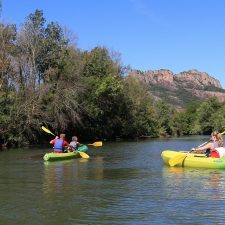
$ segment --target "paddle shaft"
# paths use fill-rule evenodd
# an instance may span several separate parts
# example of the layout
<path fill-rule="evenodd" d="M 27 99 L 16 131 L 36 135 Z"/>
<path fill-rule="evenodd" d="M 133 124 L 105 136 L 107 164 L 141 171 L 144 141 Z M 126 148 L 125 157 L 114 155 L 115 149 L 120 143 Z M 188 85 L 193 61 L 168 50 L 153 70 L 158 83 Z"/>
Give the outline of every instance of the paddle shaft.
<path fill-rule="evenodd" d="M 206 142 L 205 142 L 197 147 L 198 148 L 199 148 L 210 142 L 210 140 Z"/>
<path fill-rule="evenodd" d="M 49 134 L 50 134 L 56 137 L 56 135 L 50 131 L 50 130 L 43 126 L 42 127 L 41 126 L 42 130 Z"/>
<path fill-rule="evenodd" d="M 199 148 L 205 145 L 211 141 L 211 140 L 208 141 L 198 146 L 197 148 Z M 221 133 L 221 135 L 225 134 L 225 131 Z"/>

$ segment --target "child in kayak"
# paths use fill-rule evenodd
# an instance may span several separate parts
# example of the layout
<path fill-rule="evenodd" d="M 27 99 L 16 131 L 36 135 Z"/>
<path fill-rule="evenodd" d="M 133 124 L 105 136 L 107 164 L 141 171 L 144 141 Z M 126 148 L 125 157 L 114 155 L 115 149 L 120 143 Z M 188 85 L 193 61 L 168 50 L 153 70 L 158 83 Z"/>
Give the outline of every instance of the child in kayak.
<path fill-rule="evenodd" d="M 62 132 L 58 138 L 58 136 L 54 137 L 56 138 L 52 140 L 51 139 L 50 144 L 53 144 L 54 145 L 53 149 L 54 147 L 54 152 L 59 153 L 63 153 L 64 151 L 64 147 L 68 146 L 68 147 L 72 146 L 66 141 L 65 140 L 65 136 L 67 136 L 63 133 Z"/>
<path fill-rule="evenodd" d="M 73 150 L 76 150 L 78 146 L 82 146 L 81 145 L 78 141 L 78 140 L 77 136 L 73 136 L 72 139 L 71 143 L 70 141 L 70 146 L 72 146 Z"/>

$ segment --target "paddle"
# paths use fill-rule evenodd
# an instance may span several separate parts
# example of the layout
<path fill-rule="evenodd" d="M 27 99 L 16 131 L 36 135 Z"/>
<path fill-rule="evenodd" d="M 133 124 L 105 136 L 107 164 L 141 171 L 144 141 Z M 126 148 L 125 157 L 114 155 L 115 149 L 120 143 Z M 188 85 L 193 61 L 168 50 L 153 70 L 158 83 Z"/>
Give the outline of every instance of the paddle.
<path fill-rule="evenodd" d="M 175 158 L 170 159 L 169 162 L 168 162 L 171 167 L 172 167 L 178 164 L 184 160 L 187 156 L 189 154 L 194 150 L 192 150 L 188 152 L 189 153 L 179 155 L 174 157 Z M 206 142 L 197 147 L 197 148 L 202 146 L 208 143 L 209 142 L 211 142 L 209 141 L 207 142 Z"/>
<path fill-rule="evenodd" d="M 91 157 L 87 154 L 87 153 L 79 151 L 77 151 L 80 155 L 82 158 L 86 158 L 86 159 Z M 40 128 L 47 133 L 52 135 L 56 137 L 57 136 L 50 131 L 50 130 L 43 126 Z"/>
<path fill-rule="evenodd" d="M 80 155 L 81 157 L 86 159 L 90 158 L 90 157 L 87 153 L 80 151 L 74 150 L 77 151 Z"/>
<path fill-rule="evenodd" d="M 99 142 L 95 142 L 92 144 L 87 144 L 90 145 L 97 147 L 101 147 L 103 145 L 102 141 L 97 141 Z"/>
<path fill-rule="evenodd" d="M 43 130 L 47 133 L 52 134 L 50 135 L 57 136 L 54 134 L 49 130 L 43 126 L 41 127 L 42 129 Z"/>
<path fill-rule="evenodd" d="M 170 159 L 169 162 L 168 162 L 170 166 L 174 166 L 182 162 L 187 156 L 189 154 L 193 151 L 192 150 L 190 151 L 186 154 L 182 154 L 174 157 L 175 158 Z M 210 142 L 210 140 L 198 146 L 197 148 L 199 148 Z M 225 134 L 225 131 L 221 133 L 221 135 Z"/>

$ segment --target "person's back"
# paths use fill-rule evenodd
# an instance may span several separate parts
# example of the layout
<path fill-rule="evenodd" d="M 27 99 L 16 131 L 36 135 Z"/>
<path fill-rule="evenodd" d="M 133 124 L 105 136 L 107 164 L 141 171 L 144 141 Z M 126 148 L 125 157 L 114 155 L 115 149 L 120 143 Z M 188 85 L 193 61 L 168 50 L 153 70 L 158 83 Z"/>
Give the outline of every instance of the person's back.
<path fill-rule="evenodd" d="M 65 152 L 64 151 L 64 146 L 68 146 L 69 145 L 67 141 L 63 140 L 65 139 L 65 134 L 61 133 L 63 134 L 60 134 L 60 137 L 55 136 L 57 137 L 49 142 L 51 143 L 49 144 L 53 144 L 54 145 L 53 149 L 54 147 L 54 152 L 59 153 Z"/>

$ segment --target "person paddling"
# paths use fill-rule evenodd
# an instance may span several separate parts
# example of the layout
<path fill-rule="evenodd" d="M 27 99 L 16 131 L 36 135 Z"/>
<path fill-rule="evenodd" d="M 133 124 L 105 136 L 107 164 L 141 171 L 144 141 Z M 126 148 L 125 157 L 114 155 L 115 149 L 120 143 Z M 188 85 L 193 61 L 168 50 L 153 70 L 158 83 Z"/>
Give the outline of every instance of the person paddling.
<path fill-rule="evenodd" d="M 216 158 L 220 158 L 225 157 L 225 148 L 223 146 L 223 138 L 221 133 L 218 133 L 217 136 L 218 143 L 218 147 L 214 149 L 212 149 L 209 153 L 210 157 Z"/>
<path fill-rule="evenodd" d="M 223 139 L 222 134 L 219 133 L 215 131 L 214 131 L 211 133 L 210 142 L 203 146 L 198 148 L 193 148 L 192 151 L 193 153 L 206 154 L 207 156 L 211 156 L 211 154 L 210 154 L 212 150 L 217 149 L 215 148 L 223 147 Z"/>
<path fill-rule="evenodd" d="M 58 138 L 58 136 L 54 137 L 56 138 L 52 140 L 51 139 L 50 144 L 53 144 L 54 145 L 53 149 L 54 147 L 54 152 L 59 153 L 63 153 L 64 151 L 64 147 L 68 146 L 71 147 L 73 147 L 65 140 L 65 136 L 67 136 L 63 133 L 62 132 Z"/>

